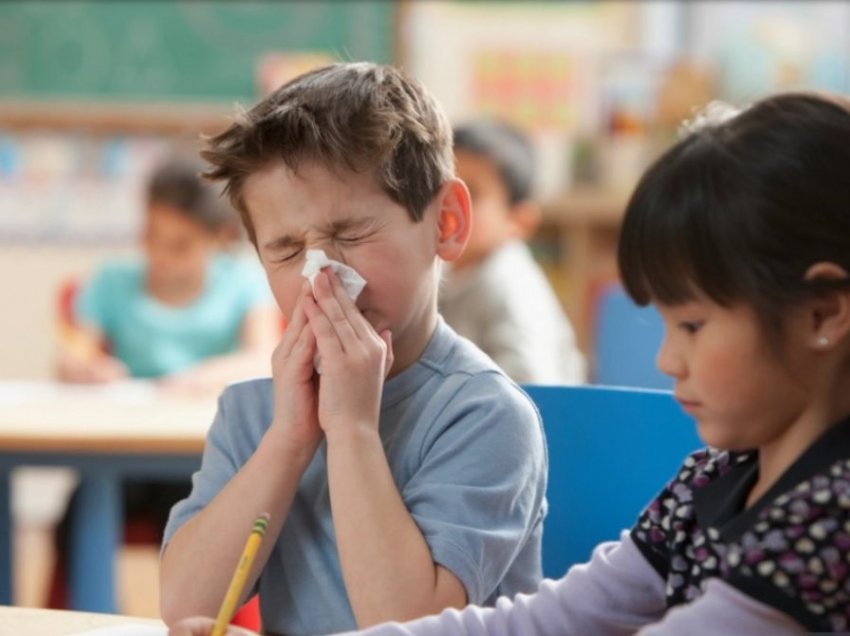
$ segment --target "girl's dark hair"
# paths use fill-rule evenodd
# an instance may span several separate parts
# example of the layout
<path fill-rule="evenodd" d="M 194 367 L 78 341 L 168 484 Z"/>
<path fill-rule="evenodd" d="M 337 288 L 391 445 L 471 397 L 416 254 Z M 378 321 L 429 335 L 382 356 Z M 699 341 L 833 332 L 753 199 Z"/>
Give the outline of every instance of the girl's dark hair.
<path fill-rule="evenodd" d="M 166 205 L 183 215 L 199 223 L 208 230 L 215 233 L 229 225 L 235 225 L 236 217 L 235 212 L 221 195 L 221 188 L 206 181 L 200 174 L 204 166 L 200 162 L 173 156 L 157 166 L 149 178 L 146 190 L 148 206 L 155 204 Z"/>
<path fill-rule="evenodd" d="M 483 120 L 457 127 L 454 131 L 454 149 L 468 152 L 485 158 L 495 166 L 508 193 L 510 205 L 531 199 L 536 168 L 534 150 L 531 143 L 522 131 L 504 122 Z"/>
<path fill-rule="evenodd" d="M 850 285 L 850 281 L 805 281 L 805 273 L 811 265 L 823 261 L 835 263 L 850 272 L 850 111 L 844 101 L 810 94 L 783 94 L 760 101 L 726 122 L 696 130 L 669 150 L 644 174 L 628 204 L 620 236 L 618 258 L 620 273 L 628 294 L 641 306 L 653 301 L 668 304 L 686 302 L 700 292 L 722 305 L 744 302 L 752 306 L 762 321 L 775 335 L 781 331 L 783 310 L 801 300 L 837 287 Z"/>

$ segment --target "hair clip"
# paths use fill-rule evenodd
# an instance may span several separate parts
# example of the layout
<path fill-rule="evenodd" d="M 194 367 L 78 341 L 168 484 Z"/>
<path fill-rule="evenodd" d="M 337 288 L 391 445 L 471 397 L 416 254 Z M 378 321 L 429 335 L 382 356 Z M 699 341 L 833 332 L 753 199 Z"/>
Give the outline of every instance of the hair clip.
<path fill-rule="evenodd" d="M 694 113 L 693 117 L 687 120 L 683 121 L 678 130 L 678 134 L 679 140 L 705 129 L 717 127 L 729 121 L 747 109 L 745 108 L 738 108 L 726 102 L 718 100 L 713 100 L 706 105 L 701 109 L 694 109 Z"/>

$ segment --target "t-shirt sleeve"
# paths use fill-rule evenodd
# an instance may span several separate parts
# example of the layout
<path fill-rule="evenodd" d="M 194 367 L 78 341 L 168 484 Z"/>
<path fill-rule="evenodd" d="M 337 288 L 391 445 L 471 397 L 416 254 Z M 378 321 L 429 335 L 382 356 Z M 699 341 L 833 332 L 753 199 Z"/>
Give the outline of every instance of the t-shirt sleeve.
<path fill-rule="evenodd" d="M 192 476 L 192 489 L 190 495 L 172 508 L 164 531 L 163 550 L 178 529 L 199 512 L 219 493 L 226 484 L 239 470 L 240 464 L 235 456 L 229 438 L 227 422 L 228 416 L 227 400 L 228 395 L 227 391 L 219 398 L 217 412 L 207 436 L 200 469 Z"/>
<path fill-rule="evenodd" d="M 418 470 L 403 488 L 402 497 L 429 545 L 434 560 L 454 573 L 464 583 L 470 603 L 484 603 L 495 591 L 534 532 L 539 543 L 540 524 L 545 513 L 545 495 L 547 459 L 539 417 L 529 398 L 500 374 L 482 374 L 471 378 L 450 398 L 426 437 Z M 533 589 L 542 576 L 538 547 L 533 563 L 527 563 L 526 581 L 518 586 L 528 591 Z"/>
<path fill-rule="evenodd" d="M 665 613 L 664 583 L 635 548 L 627 533 L 623 533 L 621 541 L 601 543 L 594 551 L 589 563 L 572 567 L 566 576 L 556 581 L 548 579 L 542 582 L 535 594 L 518 594 L 514 598 L 500 597 L 494 608 L 483 608 L 471 605 L 460 611 L 451 609 L 440 614 L 404 624 L 392 623 L 379 626 L 362 632 L 362 636 L 436 636 L 446 634 L 474 636 L 514 634 L 525 636 L 561 636 L 565 634 L 604 636 L 631 636 L 641 627 L 659 621 Z M 698 630 L 677 633 L 702 633 Z"/>
<path fill-rule="evenodd" d="M 635 636 L 680 636 L 684 634 L 697 634 L 704 636 L 750 635 L 755 636 L 803 636 L 808 633 L 801 625 L 779 610 L 759 602 L 718 579 L 712 579 L 707 582 L 705 592 L 695 601 L 674 607 L 665 614 L 662 620 L 647 626 L 637 632 Z"/>
<path fill-rule="evenodd" d="M 836 480 L 820 476 L 781 496 L 759 516 L 759 521 L 736 542 L 731 544 L 725 555 L 726 581 L 735 588 L 761 602 L 784 612 L 813 632 L 850 632 L 850 567 L 846 558 L 850 547 L 850 483 L 844 475 Z"/>

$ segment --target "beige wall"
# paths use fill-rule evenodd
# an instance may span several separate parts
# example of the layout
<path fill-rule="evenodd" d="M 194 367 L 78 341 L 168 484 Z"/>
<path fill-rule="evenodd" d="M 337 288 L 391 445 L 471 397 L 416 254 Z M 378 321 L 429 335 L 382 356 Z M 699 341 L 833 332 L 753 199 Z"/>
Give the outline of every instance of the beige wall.
<path fill-rule="evenodd" d="M 49 377 L 52 369 L 56 308 L 58 290 L 62 282 L 72 277 L 85 278 L 104 259 L 125 255 L 132 251 L 133 247 L 87 247 L 43 245 L 39 246 L 16 247 L 0 246 L 0 289 L 2 293 L 2 310 L 0 314 L 0 379 L 40 379 Z"/>

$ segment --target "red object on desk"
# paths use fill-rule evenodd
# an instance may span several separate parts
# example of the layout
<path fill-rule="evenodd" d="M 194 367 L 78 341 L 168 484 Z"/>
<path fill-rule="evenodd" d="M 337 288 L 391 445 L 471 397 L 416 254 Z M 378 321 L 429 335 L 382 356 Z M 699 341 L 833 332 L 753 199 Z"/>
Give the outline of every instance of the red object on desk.
<path fill-rule="evenodd" d="M 249 629 L 260 633 L 261 625 L 259 602 L 258 596 L 255 596 L 250 599 L 237 611 L 232 620 L 231 624 Z"/>

